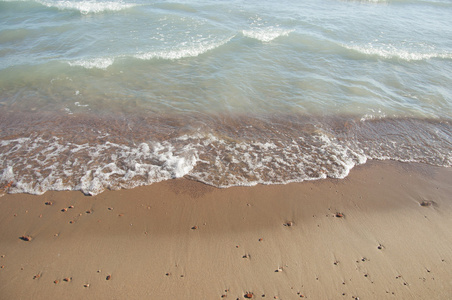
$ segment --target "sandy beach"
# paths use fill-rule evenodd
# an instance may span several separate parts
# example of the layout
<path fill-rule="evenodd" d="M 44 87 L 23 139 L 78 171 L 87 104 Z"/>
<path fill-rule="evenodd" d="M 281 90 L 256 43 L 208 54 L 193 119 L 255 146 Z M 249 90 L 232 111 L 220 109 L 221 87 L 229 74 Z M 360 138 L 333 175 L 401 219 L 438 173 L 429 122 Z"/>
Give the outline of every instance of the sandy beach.
<path fill-rule="evenodd" d="M 314 299 L 318 300 L 423 299 L 452 300 L 452 45 L 451 32 L 452 0 L 264 1 L 33 0 L 0 0 L 0 300 L 177 300 Z"/>
<path fill-rule="evenodd" d="M 106 191 L 92 198 L 79 192 L 48 192 L 41 196 L 4 193 L 0 200 L 0 299 L 246 299 L 371 299 L 448 299 L 452 293 L 452 169 L 418 164 L 372 161 L 354 168 L 345 180 L 330 179 L 290 184 L 220 189 L 186 179 L 176 179 L 130 190 Z"/>

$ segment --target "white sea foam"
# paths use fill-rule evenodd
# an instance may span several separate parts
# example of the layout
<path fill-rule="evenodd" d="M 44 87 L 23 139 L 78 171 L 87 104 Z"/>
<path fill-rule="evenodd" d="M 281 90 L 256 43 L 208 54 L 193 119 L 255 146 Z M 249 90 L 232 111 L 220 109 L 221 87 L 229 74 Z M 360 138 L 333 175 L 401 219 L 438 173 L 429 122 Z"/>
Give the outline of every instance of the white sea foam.
<path fill-rule="evenodd" d="M 8 166 L 8 167 L 4 169 L 1 175 L 0 174 L 1 181 L 8 182 L 9 182 L 13 181 L 15 177 L 14 174 L 13 168 L 12 166 Z"/>
<path fill-rule="evenodd" d="M 304 137 L 285 145 L 278 141 L 231 143 L 210 135 L 192 142 L 202 149 L 207 145 L 214 151 L 208 162 L 199 160 L 196 168 L 190 173 L 191 177 L 208 184 L 223 188 L 234 186 L 251 186 L 259 184 L 282 184 L 307 180 L 314 180 L 328 177 L 337 178 L 344 178 L 356 164 L 365 163 L 367 159 L 366 155 L 360 151 L 353 150 L 346 145 L 342 144 L 336 139 L 319 132 L 318 135 L 310 136 L 307 144 Z"/>
<path fill-rule="evenodd" d="M 191 172 L 198 160 L 196 151 L 189 145 L 177 150 L 168 142 L 155 142 L 145 143 L 132 147 L 108 142 L 104 144 L 95 145 L 85 144 L 79 145 L 71 143 L 66 144 L 58 139 L 46 140 L 36 137 L 4 141 L 0 143 L 2 150 L 0 157 L 0 164 L 5 166 L 0 176 L 0 181 L 14 181 L 14 186 L 9 191 L 15 193 L 41 194 L 49 190 L 79 190 L 86 194 L 95 195 L 107 189 L 131 188 L 139 185 L 150 184 L 164 180 L 182 177 Z M 7 159 L 19 151 L 25 154 L 13 162 Z"/>
<path fill-rule="evenodd" d="M 141 53 L 134 55 L 119 55 L 115 57 L 101 57 L 97 58 L 81 59 L 67 62 L 70 66 L 77 67 L 82 67 L 88 69 L 100 69 L 105 70 L 113 64 L 116 59 L 123 59 L 129 57 L 133 57 L 138 59 L 147 60 L 155 59 L 176 60 L 184 58 L 195 57 L 217 48 L 229 42 L 234 37 L 232 36 L 224 40 L 215 42 L 200 41 L 191 43 L 190 42 L 188 47 L 186 44 L 166 50 Z"/>
<path fill-rule="evenodd" d="M 386 114 L 379 109 L 378 110 L 372 109 L 369 110 L 372 112 L 364 114 L 361 118 L 360 121 L 363 122 L 370 120 L 382 119 L 386 117 Z"/>
<path fill-rule="evenodd" d="M 48 7 L 53 7 L 57 8 L 61 10 L 78 10 L 81 14 L 100 13 L 107 11 L 118 11 L 136 6 L 138 4 L 125 3 L 121 1 L 105 1 L 87 0 L 79 1 L 59 0 L 55 1 L 47 0 L 35 0 L 36 2 Z"/>
<path fill-rule="evenodd" d="M 259 28 L 255 28 L 247 30 L 243 30 L 242 33 L 245 36 L 251 38 L 256 39 L 263 42 L 269 42 L 279 37 L 283 36 L 287 36 L 292 32 L 295 30 L 291 29 L 286 29 L 270 26 L 271 27 Z"/>
<path fill-rule="evenodd" d="M 347 2 L 351 2 L 368 3 L 382 4 L 386 4 L 391 0 L 343 0 L 342 1 Z"/>
<path fill-rule="evenodd" d="M 94 68 L 106 70 L 107 68 L 113 64 L 115 59 L 110 57 L 105 57 L 101 58 L 83 59 L 67 62 L 71 66 L 78 66 L 83 67 L 87 69 L 92 69 Z"/>
<path fill-rule="evenodd" d="M 14 187 L 9 191 L 41 194 L 48 190 L 80 190 L 86 194 L 95 195 L 106 189 L 131 188 L 137 186 L 188 175 L 201 181 L 221 187 L 244 185 L 283 183 L 329 177 L 343 177 L 359 160 L 349 156 L 348 150 L 337 146 L 329 138 L 317 137 L 317 145 L 302 146 L 297 142 L 282 148 L 272 141 L 231 143 L 210 134 L 206 136 L 196 134 L 192 136 L 187 135 L 176 139 L 178 144 L 183 143 L 177 148 L 169 142 L 157 142 L 143 143 L 134 147 L 107 142 L 108 143 L 97 145 L 65 143 L 59 139 L 45 140 L 41 138 L 27 138 L 5 141 L 0 144 L 2 151 L 0 163 L 6 167 L 0 177 L 0 181 L 14 181 Z M 330 168 L 327 163 L 320 163 L 325 160 L 321 153 L 325 152 L 337 151 L 336 167 Z M 8 157 L 19 152 L 24 153 L 18 160 L 9 162 Z M 13 170 L 25 170 L 28 165 L 30 176 L 22 173 L 17 175 Z M 211 153 L 203 153 L 207 144 L 214 149 Z M 198 152 L 208 156 L 200 160 Z M 194 169 L 200 163 L 204 168 Z"/>
<path fill-rule="evenodd" d="M 224 139 L 211 133 L 203 134 L 198 132 L 184 135 L 165 141 L 152 141 L 136 145 L 122 144 L 110 142 L 77 144 L 56 138 L 48 140 L 38 137 L 0 141 L 0 165 L 3 169 L 0 173 L 0 182 L 15 182 L 8 192 L 41 194 L 48 190 L 79 190 L 86 194 L 95 195 L 107 189 L 131 188 L 170 179 L 186 176 L 211 185 L 223 188 L 234 186 L 251 186 L 259 184 L 282 184 L 327 178 L 345 178 L 354 166 L 365 163 L 369 159 L 391 159 L 410 162 L 422 162 L 444 166 L 452 166 L 452 156 L 449 150 L 440 147 L 421 147 L 417 144 L 413 145 L 410 138 L 382 135 L 381 138 L 340 139 L 318 127 L 308 133 L 299 132 L 302 136 L 285 139 L 283 135 L 280 139 L 246 140 Z M 108 136 L 100 132 L 103 141 Z"/>
<path fill-rule="evenodd" d="M 395 58 L 408 61 L 413 61 L 426 60 L 434 58 L 447 59 L 452 59 L 452 53 L 448 52 L 431 52 L 431 50 L 421 51 L 417 51 L 398 48 L 392 45 L 374 45 L 370 43 L 366 45 L 347 45 L 343 44 L 342 46 L 347 49 L 351 50 L 367 55 L 371 55 L 381 57 L 386 59 L 390 59 Z"/>
<path fill-rule="evenodd" d="M 87 107 L 90 106 L 86 104 L 82 104 L 79 102 L 75 102 L 74 105 L 80 107 Z"/>
<path fill-rule="evenodd" d="M 188 47 L 185 42 L 183 45 L 177 46 L 167 50 L 146 52 L 147 53 L 140 53 L 133 56 L 139 59 L 148 60 L 156 58 L 158 59 L 175 60 L 191 57 L 195 57 L 217 48 L 229 42 L 233 37 L 233 36 L 220 41 L 200 41 L 188 43 Z"/>

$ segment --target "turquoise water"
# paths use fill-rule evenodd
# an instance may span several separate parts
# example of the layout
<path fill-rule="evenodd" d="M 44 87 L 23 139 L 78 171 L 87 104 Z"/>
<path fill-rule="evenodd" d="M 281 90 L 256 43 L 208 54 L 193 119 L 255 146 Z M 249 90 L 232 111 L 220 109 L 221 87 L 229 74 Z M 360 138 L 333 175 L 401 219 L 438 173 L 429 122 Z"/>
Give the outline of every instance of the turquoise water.
<path fill-rule="evenodd" d="M 96 194 L 106 189 L 128 188 L 183 176 L 220 187 L 239 185 L 270 184 L 319 179 L 328 177 L 343 178 L 355 164 L 365 163 L 367 159 L 389 159 L 420 162 L 448 167 L 452 166 L 452 48 L 452 1 L 407 0 L 391 1 L 151 1 L 8 1 L 0 0 L 0 155 L 1 181 L 14 181 L 12 192 L 42 193 L 48 190 L 81 190 L 88 194 Z"/>

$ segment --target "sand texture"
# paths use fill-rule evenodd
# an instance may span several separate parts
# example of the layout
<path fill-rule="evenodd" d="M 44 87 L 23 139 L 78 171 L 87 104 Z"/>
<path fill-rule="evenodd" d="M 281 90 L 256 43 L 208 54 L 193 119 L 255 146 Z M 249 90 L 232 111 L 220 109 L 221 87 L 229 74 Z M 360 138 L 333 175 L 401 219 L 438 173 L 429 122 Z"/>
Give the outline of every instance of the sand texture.
<path fill-rule="evenodd" d="M 452 292 L 452 169 L 413 164 L 371 161 L 365 165 L 356 167 L 345 180 L 331 179 L 293 184 L 219 189 L 185 179 L 177 179 L 130 190 L 108 191 L 92 198 L 79 192 L 48 192 L 41 196 L 18 194 L 4 194 L 0 199 L 0 299 L 244 299 L 247 295 L 255 299 L 450 299 Z"/>

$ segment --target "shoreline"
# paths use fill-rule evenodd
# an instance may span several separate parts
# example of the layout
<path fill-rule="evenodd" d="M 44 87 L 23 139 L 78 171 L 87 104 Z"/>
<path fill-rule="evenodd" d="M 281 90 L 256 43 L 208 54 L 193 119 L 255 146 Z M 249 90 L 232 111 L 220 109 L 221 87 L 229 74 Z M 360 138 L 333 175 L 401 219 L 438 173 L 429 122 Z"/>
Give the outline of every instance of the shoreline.
<path fill-rule="evenodd" d="M 0 113 L 0 124 L 5 125 L 0 135 L 0 160 L 2 164 L 0 182 L 15 182 L 10 191 L 16 193 L 42 194 L 47 191 L 80 190 L 85 194 L 96 195 L 107 189 L 132 188 L 153 184 L 164 180 L 185 177 L 218 187 L 251 186 L 262 184 L 283 184 L 328 178 L 344 178 L 354 166 L 365 163 L 368 159 L 406 161 L 450 167 L 452 163 L 450 139 L 452 130 L 450 121 L 409 118 L 388 118 L 362 121 L 356 116 L 341 116 L 305 117 L 301 115 L 253 116 L 233 115 L 213 116 L 190 114 L 186 116 L 135 117 L 130 119 L 122 115 L 108 122 L 108 118 L 76 117 L 56 117 L 51 121 L 38 115 L 31 117 Z M 29 120 L 20 124 L 17 120 Z"/>
<path fill-rule="evenodd" d="M 0 295 L 6 299 L 177 299 L 243 299 L 247 293 L 253 293 L 253 299 L 353 299 L 444 299 L 452 293 L 450 282 L 452 278 L 452 221 L 449 217 L 452 210 L 452 169 L 415 163 L 402 163 L 391 161 L 369 161 L 365 164 L 354 167 L 346 179 L 327 179 L 282 185 L 263 185 L 221 189 L 186 179 L 175 179 L 129 190 L 106 191 L 96 196 L 86 196 L 79 192 L 47 192 L 43 195 L 7 194 L 0 198 Z M 21 240 L 22 235 L 31 237 L 30 241 Z"/>

